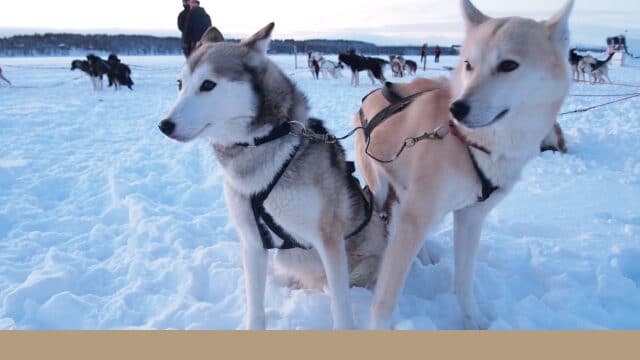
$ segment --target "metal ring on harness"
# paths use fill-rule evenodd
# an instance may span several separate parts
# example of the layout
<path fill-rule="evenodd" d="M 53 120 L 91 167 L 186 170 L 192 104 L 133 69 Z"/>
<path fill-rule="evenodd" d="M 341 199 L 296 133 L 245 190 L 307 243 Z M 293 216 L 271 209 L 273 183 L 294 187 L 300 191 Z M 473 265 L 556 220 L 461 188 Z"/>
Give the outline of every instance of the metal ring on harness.
<path fill-rule="evenodd" d="M 486 201 L 499 187 L 494 185 L 479 166 L 471 150 L 471 146 L 489 155 L 490 151 L 479 145 L 468 142 L 460 132 L 450 122 L 449 126 L 440 125 L 433 130 L 416 137 L 409 137 L 405 139 L 399 151 L 389 160 L 380 159 L 369 152 L 372 131 L 385 120 L 391 116 L 398 113 L 403 110 L 416 98 L 424 93 L 440 89 L 438 88 L 422 91 L 403 98 L 393 91 L 391 83 L 387 83 L 382 90 L 382 94 L 390 104 L 379 112 L 368 122 L 361 107 L 359 113 L 361 124 L 364 129 L 366 146 L 364 151 L 367 156 L 380 163 L 387 164 L 393 162 L 398 159 L 405 149 L 414 147 L 419 142 L 425 140 L 441 140 L 450 132 L 465 144 L 473 165 L 475 171 L 480 181 L 482 189 L 482 193 L 478 200 L 480 202 Z M 374 92 L 370 92 L 363 100 L 370 96 Z"/>
<path fill-rule="evenodd" d="M 366 155 L 378 162 L 383 163 L 390 163 L 396 160 L 406 148 L 413 148 L 418 142 L 429 139 L 442 139 L 447 133 L 442 133 L 443 128 L 448 131 L 444 126 L 440 125 L 430 132 L 426 132 L 418 137 L 409 137 L 405 139 L 399 151 L 390 160 L 384 160 L 377 157 L 369 152 L 369 148 L 371 143 L 371 136 L 374 129 L 390 117 L 402 111 L 410 105 L 415 99 L 424 94 L 430 92 L 441 89 L 437 88 L 423 90 L 405 97 L 401 96 L 394 91 L 392 83 L 387 82 L 383 88 L 375 90 L 366 95 L 362 100 L 363 102 L 374 92 L 380 90 L 385 99 L 389 102 L 388 106 L 384 108 L 374 115 L 370 121 L 368 121 L 361 107 L 359 111 L 361 126 L 363 128 L 366 143 L 365 150 Z"/>

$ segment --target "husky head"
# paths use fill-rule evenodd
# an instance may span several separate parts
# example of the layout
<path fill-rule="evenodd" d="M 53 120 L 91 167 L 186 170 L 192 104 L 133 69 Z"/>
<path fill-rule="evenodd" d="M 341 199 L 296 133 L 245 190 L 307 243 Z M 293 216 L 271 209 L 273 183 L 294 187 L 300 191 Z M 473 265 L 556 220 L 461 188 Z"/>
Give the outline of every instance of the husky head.
<path fill-rule="evenodd" d="M 499 153 L 524 151 L 528 153 L 535 153 L 541 141 L 552 128 L 570 84 L 570 72 L 566 57 L 569 41 L 568 19 L 573 5 L 573 0 L 569 0 L 563 8 L 548 20 L 539 22 L 529 19 L 515 17 L 505 18 L 491 18 L 483 14 L 468 0 L 462 0 L 462 11 L 466 24 L 466 38 L 461 55 L 461 62 L 455 70 L 452 83 L 452 102 L 450 110 L 455 122 L 468 137 Z"/>
<path fill-rule="evenodd" d="M 206 138 L 215 144 L 225 146 L 240 143 L 250 143 L 254 138 L 264 136 L 275 127 L 288 120 L 306 118 L 307 107 L 305 98 L 293 85 L 276 65 L 269 60 L 266 54 L 274 24 L 270 23 L 251 37 L 238 43 L 224 42 L 222 35 L 216 28 L 210 28 L 200 41 L 200 45 L 188 58 L 178 81 L 178 98 L 166 118 L 159 123 L 160 130 L 167 136 L 178 141 L 185 142 L 198 138 Z"/>

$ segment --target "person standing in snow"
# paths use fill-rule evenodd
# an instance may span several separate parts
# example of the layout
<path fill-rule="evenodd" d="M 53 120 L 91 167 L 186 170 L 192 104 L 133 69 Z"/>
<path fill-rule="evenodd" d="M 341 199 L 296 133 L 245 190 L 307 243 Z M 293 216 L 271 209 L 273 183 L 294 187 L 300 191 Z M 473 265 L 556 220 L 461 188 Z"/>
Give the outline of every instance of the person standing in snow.
<path fill-rule="evenodd" d="M 189 0 L 189 4 L 190 8 L 187 13 L 185 18 L 182 36 L 183 52 L 187 58 L 195 48 L 197 43 L 209 27 L 211 27 L 211 19 L 203 7 L 200 7 L 200 2 L 197 0 Z"/>
<path fill-rule="evenodd" d="M 184 32 L 187 14 L 188 14 L 190 8 L 189 4 L 189 0 L 182 0 L 183 9 L 179 14 L 177 20 L 177 24 L 178 28 L 181 33 L 181 38 L 184 39 Z M 188 55 L 185 50 L 185 48 L 183 45 L 183 52 L 187 57 Z"/>
<path fill-rule="evenodd" d="M 433 60 L 437 63 L 439 63 L 439 60 L 441 52 L 441 49 L 438 44 L 435 48 L 435 53 L 434 51 L 435 56 L 435 60 Z"/>

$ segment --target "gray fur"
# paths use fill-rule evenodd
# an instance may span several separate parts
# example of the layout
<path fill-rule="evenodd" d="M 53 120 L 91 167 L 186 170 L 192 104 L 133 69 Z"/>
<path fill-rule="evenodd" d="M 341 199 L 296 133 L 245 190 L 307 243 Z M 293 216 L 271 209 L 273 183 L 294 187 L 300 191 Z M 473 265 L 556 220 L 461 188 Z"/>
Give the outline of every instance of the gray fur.
<path fill-rule="evenodd" d="M 286 214 L 293 214 L 301 210 L 294 208 L 272 212 L 274 204 L 280 204 L 297 191 L 310 187 L 319 189 L 325 202 L 331 204 L 338 223 L 334 225 L 348 235 L 365 220 L 365 204 L 359 191 L 350 184 L 347 175 L 344 150 L 340 144 L 330 144 L 318 143 L 292 136 L 287 136 L 255 148 L 213 145 L 216 155 L 226 174 L 237 181 L 227 182 L 248 201 L 250 195 L 264 190 L 280 167 L 264 167 L 269 163 L 283 164 L 289 157 L 295 146 L 300 146 L 297 154 L 265 203 L 266 209 L 283 228 L 294 236 L 300 243 L 308 245 L 305 235 L 288 226 Z M 215 75 L 234 81 L 243 81 L 251 83 L 257 99 L 257 114 L 250 126 L 256 137 L 262 136 L 272 129 L 287 121 L 296 121 L 309 126 L 323 128 L 318 122 L 311 122 L 308 115 L 309 109 L 306 98 L 276 65 L 262 54 L 241 43 L 218 42 L 204 44 L 187 60 L 191 73 L 200 65 L 210 66 Z M 375 283 L 379 261 L 385 246 L 386 232 L 385 225 L 374 212 L 371 222 L 363 231 L 346 242 L 351 285 L 372 288 Z M 295 250 L 279 250 L 276 257 L 276 264 L 292 283 L 297 282 L 306 287 L 318 287 L 325 283 L 324 274 L 317 271 L 323 267 L 316 250 Z"/>

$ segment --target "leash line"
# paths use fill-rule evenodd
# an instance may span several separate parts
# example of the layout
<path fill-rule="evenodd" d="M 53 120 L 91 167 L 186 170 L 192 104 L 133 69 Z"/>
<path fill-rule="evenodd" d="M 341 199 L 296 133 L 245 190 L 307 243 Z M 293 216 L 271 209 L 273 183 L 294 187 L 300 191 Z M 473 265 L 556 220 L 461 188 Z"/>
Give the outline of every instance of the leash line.
<path fill-rule="evenodd" d="M 445 125 L 440 125 L 430 132 L 425 132 L 419 136 L 411 137 L 407 137 L 400 148 L 390 160 L 380 159 L 368 151 L 371 143 L 371 136 L 367 137 L 366 141 L 365 154 L 374 160 L 378 162 L 387 164 L 397 160 L 406 149 L 414 147 L 418 143 L 425 140 L 442 140 L 448 133 Z M 355 128 L 349 131 L 346 135 L 339 137 L 329 134 L 319 134 L 308 128 L 303 124 L 296 121 L 290 121 L 291 127 L 290 135 L 302 137 L 315 141 L 319 141 L 327 144 L 331 144 L 348 138 L 354 135 L 359 130 L 365 131 L 366 129 L 361 126 Z"/>
<path fill-rule="evenodd" d="M 43 86 L 34 86 L 14 85 L 10 86 L 13 88 L 22 89 L 43 89 L 60 87 L 65 85 L 65 84 L 73 82 L 77 80 L 81 79 L 82 75 L 71 79 L 58 82 L 49 85 Z"/>
<path fill-rule="evenodd" d="M 56 67 L 50 66 L 52 67 L 42 66 L 37 66 L 17 65 L 12 65 L 8 64 L 10 65 L 2 65 L 2 67 L 9 68 L 27 69 L 50 70 L 67 70 L 70 68 L 66 67 Z"/>
<path fill-rule="evenodd" d="M 609 105 L 620 102 L 635 98 L 640 96 L 640 92 L 636 94 L 632 94 L 629 96 L 604 103 L 581 109 L 573 110 L 574 111 L 569 111 L 558 114 L 558 116 L 562 116 L 570 114 L 586 112 L 592 110 Z"/>
<path fill-rule="evenodd" d="M 635 95 L 640 93 L 626 93 L 624 94 L 573 94 L 567 95 L 570 97 L 622 97 Z"/>
<path fill-rule="evenodd" d="M 613 82 L 605 83 L 601 83 L 595 82 L 597 83 L 592 83 L 591 81 L 583 80 L 573 80 L 574 82 L 579 83 L 584 83 L 592 85 L 603 85 L 618 86 L 627 87 L 640 88 L 640 85 L 633 84 L 617 83 L 611 83 Z"/>

